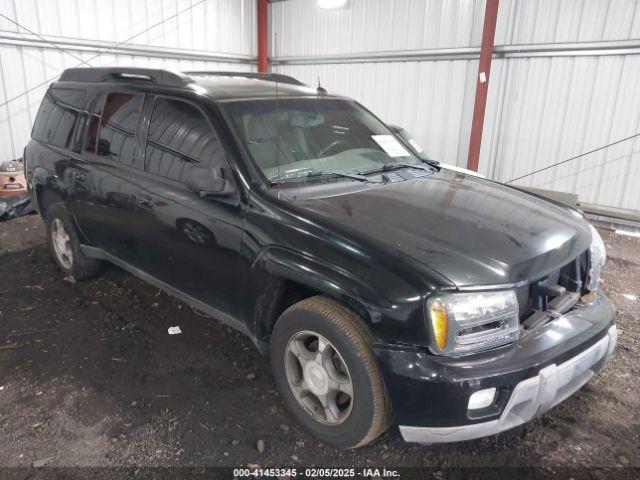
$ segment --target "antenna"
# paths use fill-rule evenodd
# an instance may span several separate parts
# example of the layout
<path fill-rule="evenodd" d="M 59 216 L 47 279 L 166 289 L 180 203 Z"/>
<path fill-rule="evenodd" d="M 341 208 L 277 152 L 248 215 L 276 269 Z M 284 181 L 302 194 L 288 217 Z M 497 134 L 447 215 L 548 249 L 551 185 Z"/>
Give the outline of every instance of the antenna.
<path fill-rule="evenodd" d="M 326 96 L 327 94 L 327 90 L 323 87 L 321 86 L 320 77 L 319 75 L 318 78 L 318 85 L 316 90 L 318 96 Z"/>

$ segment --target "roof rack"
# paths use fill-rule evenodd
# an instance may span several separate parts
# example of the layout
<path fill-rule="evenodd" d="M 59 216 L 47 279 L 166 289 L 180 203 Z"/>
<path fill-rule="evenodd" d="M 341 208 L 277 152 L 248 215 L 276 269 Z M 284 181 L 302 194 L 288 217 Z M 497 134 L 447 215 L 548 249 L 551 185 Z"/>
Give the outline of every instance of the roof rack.
<path fill-rule="evenodd" d="M 307 85 L 293 77 L 287 75 L 274 73 L 243 72 L 221 71 L 185 71 L 184 74 L 192 76 L 217 76 L 242 77 L 252 79 L 258 79 L 268 81 L 278 82 L 301 86 L 305 86 Z"/>
<path fill-rule="evenodd" d="M 192 76 L 242 77 L 301 86 L 307 85 L 292 76 L 274 73 L 218 71 L 204 71 L 172 72 L 167 70 L 129 67 L 107 67 L 105 68 L 72 68 L 64 70 L 58 81 L 82 82 L 132 81 L 151 82 L 155 84 L 164 86 L 183 87 L 193 82 Z"/>
<path fill-rule="evenodd" d="M 180 73 L 171 72 L 166 70 L 128 67 L 111 67 L 107 68 L 73 68 L 64 70 L 58 81 L 95 82 L 101 82 L 123 80 L 131 81 L 132 80 L 151 82 L 159 85 L 177 87 L 182 87 L 192 82 L 192 79 Z"/>

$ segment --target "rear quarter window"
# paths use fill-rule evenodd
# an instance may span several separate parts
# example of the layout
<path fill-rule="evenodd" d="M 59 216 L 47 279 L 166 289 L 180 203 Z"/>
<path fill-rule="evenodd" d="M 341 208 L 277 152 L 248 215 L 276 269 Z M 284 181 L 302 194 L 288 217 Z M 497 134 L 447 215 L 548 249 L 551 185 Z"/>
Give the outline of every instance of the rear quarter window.
<path fill-rule="evenodd" d="M 74 149 L 74 131 L 84 105 L 86 94 L 85 90 L 50 88 L 46 94 L 38 112 L 32 133 L 32 137 L 47 144 L 69 149 Z"/>

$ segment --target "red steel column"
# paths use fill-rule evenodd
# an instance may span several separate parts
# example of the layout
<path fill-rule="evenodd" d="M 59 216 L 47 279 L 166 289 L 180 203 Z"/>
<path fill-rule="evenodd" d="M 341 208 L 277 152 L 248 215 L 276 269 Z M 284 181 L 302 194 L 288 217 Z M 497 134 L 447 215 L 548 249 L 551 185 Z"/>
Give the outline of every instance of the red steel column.
<path fill-rule="evenodd" d="M 499 0 L 486 0 L 485 13 L 477 81 L 471 132 L 468 157 L 467 168 L 474 171 L 478 170 L 480 150 L 482 139 L 483 127 L 488 89 L 491 64 L 494 47 L 494 42 L 497 16 L 499 4 Z"/>
<path fill-rule="evenodd" d="M 268 71 L 268 0 L 257 0 L 257 27 L 258 49 L 258 72 L 265 73 Z"/>

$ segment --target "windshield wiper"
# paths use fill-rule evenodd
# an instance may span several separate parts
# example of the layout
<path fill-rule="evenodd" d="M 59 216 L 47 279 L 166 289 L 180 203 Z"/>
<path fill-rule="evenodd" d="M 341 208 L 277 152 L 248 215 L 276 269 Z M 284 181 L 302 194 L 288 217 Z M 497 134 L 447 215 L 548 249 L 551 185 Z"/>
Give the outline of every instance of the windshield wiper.
<path fill-rule="evenodd" d="M 391 171 L 396 169 L 403 168 L 410 168 L 422 170 L 432 172 L 434 165 L 430 162 L 424 161 L 432 166 L 428 167 L 423 165 L 417 164 L 413 164 L 401 162 L 386 164 L 379 168 L 362 172 L 358 172 L 362 175 L 367 175 L 375 173 Z"/>
<path fill-rule="evenodd" d="M 364 182 L 375 183 L 380 183 L 382 182 L 372 180 L 364 175 L 347 173 L 334 171 L 311 171 L 306 174 L 294 177 L 283 178 L 279 179 L 277 178 L 270 181 L 275 184 L 294 181 L 303 181 L 307 179 L 312 179 L 326 177 L 330 178 L 335 177 L 340 177 L 352 179 Z"/>

